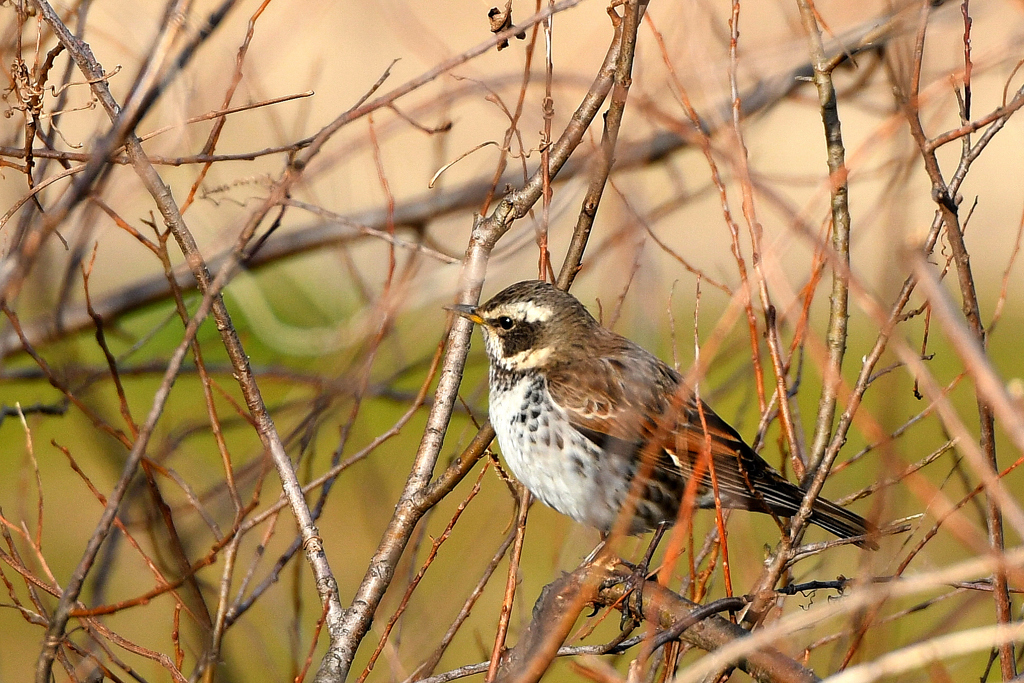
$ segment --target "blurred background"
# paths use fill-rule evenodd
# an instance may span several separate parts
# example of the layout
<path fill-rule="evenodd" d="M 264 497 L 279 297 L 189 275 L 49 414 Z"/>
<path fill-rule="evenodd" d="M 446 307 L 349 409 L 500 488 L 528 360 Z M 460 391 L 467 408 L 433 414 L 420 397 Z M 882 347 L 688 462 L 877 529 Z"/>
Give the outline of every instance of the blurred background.
<path fill-rule="evenodd" d="M 333 135 L 256 234 L 267 240 L 225 289 L 225 300 L 268 405 L 303 483 L 357 454 L 327 495 L 318 527 L 347 606 L 394 511 L 419 442 L 430 400 L 390 435 L 413 404 L 446 332 L 473 221 L 538 168 L 544 138 L 545 48 L 543 31 L 465 60 Z M 830 185 L 818 95 L 808 79 L 809 45 L 796 2 L 651 2 L 639 31 L 633 75 L 613 169 L 573 293 L 602 321 L 686 372 L 700 345 L 715 337 L 700 394 L 751 443 L 761 421 L 748 322 L 729 305 L 742 286 L 730 228 L 752 279 L 750 222 L 763 228 L 760 266 L 778 317 L 798 431 L 809 442 L 820 393 L 832 271 L 820 256 L 830 222 Z M 64 586 L 104 509 L 90 485 L 106 495 L 120 474 L 134 427 L 145 419 L 182 329 L 161 260 L 137 235 L 155 243 L 163 221 L 131 165 L 114 164 L 91 196 L 58 225 L 2 323 L 0 502 L 5 530 L 0 617 L 0 682 L 29 679 L 45 632 L 14 605 L 57 604 L 25 575 Z M 273 2 L 238 2 L 135 128 L 213 269 L 307 139 L 365 98 L 387 93 L 489 39 L 488 1 Z M 911 271 L 907 250 L 919 248 L 936 216 L 931 181 L 893 90 L 914 81 L 918 26 L 927 25 L 917 104 L 928 137 L 960 127 L 965 79 L 970 84 L 970 120 L 980 120 L 1012 99 L 1023 81 L 1024 5 L 994 0 L 982 3 L 815 2 L 828 55 L 852 53 L 834 73 L 849 177 L 852 275 L 862 293 L 852 297 L 844 385 L 851 388 L 881 326 L 862 304 L 872 299 L 887 312 Z M 90 607 L 132 601 L 158 585 L 152 567 L 179 577 L 183 562 L 210 561 L 180 588 L 98 618 L 107 628 L 145 650 L 165 654 L 188 679 L 204 650 L 224 568 L 224 534 L 274 505 L 281 487 L 253 428 L 216 328 L 208 319 L 197 336 L 210 381 L 205 384 L 190 353 L 147 451 L 151 465 L 130 489 L 119 517 L 133 542 L 118 530 L 106 542 L 81 598 Z M 928 571 L 978 551 L 944 526 L 919 550 L 913 550 L 935 524 L 935 491 L 956 504 L 979 482 L 895 355 L 885 353 L 823 494 L 836 501 L 884 481 L 851 508 L 882 523 L 916 514 L 908 532 L 884 539 L 879 553 L 839 547 L 795 565 L 793 581 Z M 111 124 L 65 51 L 55 58 L 37 115 L 63 159 L 35 157 L 36 206 L 23 171 L 27 120 L 15 60 L 35 75 L 56 40 L 33 7 L 0 4 L 1 62 L 8 79 L 0 156 L 0 246 L 11 255 L 23 229 L 67 192 L 73 172 Z M 291 680 L 310 652 L 320 608 L 308 566 L 293 553 L 294 521 L 286 509 L 245 530 L 228 592 L 234 612 L 212 673 L 219 680 Z M 1017 258 L 1024 212 L 1024 125 L 1011 116 L 970 166 L 957 193 L 992 364 L 1017 400 L 1023 395 L 1024 271 Z M 369 678 L 403 681 L 435 650 L 515 522 L 515 499 L 491 466 L 397 622 Z M 889 603 L 860 642 L 851 635 L 860 623 L 829 622 L 830 631 L 795 634 L 779 647 L 823 674 L 930 636 L 994 621 L 992 593 L 954 587 Z M 602 135 L 599 117 L 554 183 L 549 210 L 538 205 L 497 244 L 487 268 L 483 299 L 516 281 L 538 277 L 538 238 L 546 236 L 555 273 L 563 261 Z M 53 5 L 105 68 L 113 97 L 122 104 L 169 23 L 162 3 L 97 0 Z M 552 20 L 551 134 L 557 138 L 593 82 L 613 35 L 606 3 L 584 0 Z M 542 587 L 577 565 L 598 542 L 597 533 L 536 504 L 530 513 L 509 640 L 513 643 Z M 420 523 L 352 670 L 361 673 L 410 582 L 482 471 L 480 465 Z M 894 332 L 921 353 L 972 434 L 979 429 L 973 382 L 929 312 L 923 309 Z M 489 658 L 508 568 L 504 559 L 435 668 L 439 672 Z M 438 468 L 459 454 L 487 416 L 486 357 L 476 336 Z M 728 520 L 732 583 L 749 591 L 780 532 L 770 518 L 737 513 Z M 171 680 L 169 665 L 74 626 L 70 637 L 127 679 L 119 660 L 145 680 Z M 899 680 L 985 680 L 988 649 L 907 675 Z M 777 419 L 769 420 L 760 453 L 792 476 Z M 960 302 L 949 248 L 942 236 L 930 256 Z M 760 353 L 769 399 L 775 382 L 765 345 L 763 307 L 754 295 Z M 92 660 L 78 653 L 54 672 L 59 680 L 86 680 Z M 948 181 L 964 152 L 959 138 L 937 149 L 940 169 Z M 686 97 L 703 121 L 721 192 L 682 101 Z M 202 0 L 188 8 L 182 31 L 198 29 L 216 5 Z M 115 382 L 85 301 L 87 291 L 119 373 Z M 959 514 L 984 534 L 984 502 L 977 496 Z M 587 670 L 559 661 L 548 680 L 588 678 Z M 244 515 L 231 502 L 222 452 L 230 457 Z M 715 521 L 713 512 L 696 513 L 696 550 Z M 724 595 L 720 565 L 708 572 L 707 597 Z M 1021 456 L 997 430 L 1000 467 Z M 615 614 L 586 642 L 603 642 L 618 632 Z M 970 71 L 965 70 L 963 6 L 971 16 Z M 791 597 L 781 612 L 826 599 L 822 594 Z M 182 274 L 182 299 L 193 312 L 200 297 Z M 735 63 L 730 56 L 730 14 L 739 10 Z M 626 559 L 642 556 L 647 537 L 625 544 Z M 744 109 L 733 126 L 731 73 Z M 27 353 L 11 321 L 15 314 L 38 359 Z M 169 264 L 184 273 L 182 254 L 169 239 Z M 208 137 L 220 117 L 224 123 L 211 161 Z M 538 10 L 532 3 L 514 4 L 517 23 Z M 211 427 L 210 401 L 224 436 L 221 448 Z M 1010 472 L 1005 486 L 1020 496 L 1022 477 Z M 673 574 L 674 587 L 689 573 L 683 560 Z M 739 183 L 745 151 L 750 183 Z M 1006 546 L 1021 542 L 1008 527 Z"/>

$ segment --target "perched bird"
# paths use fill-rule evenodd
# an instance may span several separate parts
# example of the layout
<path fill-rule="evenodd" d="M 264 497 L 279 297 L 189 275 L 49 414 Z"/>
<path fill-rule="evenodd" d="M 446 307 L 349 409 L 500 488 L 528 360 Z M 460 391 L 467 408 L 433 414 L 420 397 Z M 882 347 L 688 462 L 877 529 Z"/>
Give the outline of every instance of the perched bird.
<path fill-rule="evenodd" d="M 676 520 L 689 477 L 697 475 L 696 506 L 713 509 L 715 503 L 708 463 L 699 461 L 708 448 L 695 397 L 677 372 L 635 343 L 601 326 L 576 298 L 543 281 L 524 281 L 510 286 L 479 307 L 459 305 L 449 308 L 482 327 L 489 363 L 489 414 L 502 452 L 512 473 L 543 503 L 584 524 L 609 533 L 629 497 L 633 478 L 642 475 L 627 532 L 637 534 Z M 702 403 L 721 505 L 787 517 L 797 513 L 805 492 L 784 478 L 746 444 L 733 428 Z M 877 529 L 867 520 L 821 497 L 814 504 L 809 521 L 842 538 L 870 535 Z M 874 549 L 876 544 L 866 537 L 857 544 Z"/>

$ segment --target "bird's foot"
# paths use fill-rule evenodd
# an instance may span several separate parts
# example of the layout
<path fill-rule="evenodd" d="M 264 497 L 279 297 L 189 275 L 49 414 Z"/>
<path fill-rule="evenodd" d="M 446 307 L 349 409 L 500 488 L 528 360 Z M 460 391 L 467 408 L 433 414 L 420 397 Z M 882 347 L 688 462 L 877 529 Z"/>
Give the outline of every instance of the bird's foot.
<path fill-rule="evenodd" d="M 620 625 L 620 630 L 626 630 L 627 625 L 637 625 L 643 621 L 643 592 L 646 581 L 656 578 L 656 571 L 652 573 L 650 567 L 656 549 L 665 532 L 672 524 L 663 522 L 656 528 L 651 542 L 639 564 L 633 565 L 623 560 L 618 561 L 630 570 L 629 575 L 617 577 L 613 585 L 621 583 L 626 584 L 627 590 L 624 597 L 624 603 Z"/>
<path fill-rule="evenodd" d="M 643 603 L 643 594 L 645 583 L 652 578 L 656 580 L 656 575 L 649 575 L 647 568 L 644 564 L 635 565 L 620 559 L 619 563 L 629 571 L 621 572 L 606 582 L 604 588 L 620 585 L 624 586 L 623 596 L 619 601 L 619 607 L 621 611 L 620 630 L 625 631 L 630 630 L 640 624 L 644 620 Z"/>

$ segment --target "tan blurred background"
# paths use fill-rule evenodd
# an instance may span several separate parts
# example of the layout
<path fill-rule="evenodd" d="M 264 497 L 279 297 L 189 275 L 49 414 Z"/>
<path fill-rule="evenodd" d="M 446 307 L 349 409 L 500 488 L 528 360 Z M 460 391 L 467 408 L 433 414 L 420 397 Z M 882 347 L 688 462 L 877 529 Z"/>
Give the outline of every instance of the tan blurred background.
<path fill-rule="evenodd" d="M 392 326 L 371 358 L 370 341 L 377 332 L 390 250 L 380 238 L 353 237 L 238 274 L 225 297 L 283 435 L 295 431 L 309 442 L 298 470 L 305 481 L 326 470 L 368 371 L 369 393 L 352 423 L 343 455 L 356 453 L 403 414 L 442 335 L 461 266 L 397 248 L 399 290 Z M 486 1 L 275 2 L 257 20 L 234 105 L 311 91 L 310 97 L 229 115 L 216 152 L 238 153 L 285 145 L 314 134 L 364 95 L 396 59 L 380 95 L 489 38 Z M 705 341 L 731 298 L 708 282 L 740 285 L 720 198 L 700 149 L 688 146 L 612 175 L 574 293 L 607 323 L 685 369 L 693 361 L 696 278 L 667 249 L 704 273 L 697 333 Z M 322 212 L 291 206 L 271 241 L 328 224 L 324 210 L 384 229 L 388 192 L 398 209 L 427 206 L 494 175 L 499 148 L 486 145 L 449 167 L 429 189 L 433 174 L 483 142 L 502 142 L 509 120 L 491 97 L 513 110 L 521 88 L 526 41 L 515 40 L 452 69 L 388 108 L 352 123 L 331 139 L 290 195 Z M 887 37 L 883 51 L 861 53 L 835 76 L 850 178 L 853 271 L 867 290 L 889 303 L 909 272 L 903 248 L 920 242 L 936 212 L 918 151 L 894 102 L 885 66 L 904 79 L 912 65 L 915 8 L 908 27 Z M 686 123 L 665 58 L 708 126 L 746 258 L 751 246 L 734 172 L 738 147 L 721 115 L 729 103 L 729 5 L 700 0 L 651 4 L 639 38 L 633 81 L 619 142 L 620 158 Z M 828 217 L 829 188 L 821 120 L 813 87 L 807 83 L 741 122 L 765 245 L 765 267 L 787 344 L 800 310 L 795 295 L 807 282 L 814 246 L 792 229 L 799 220 L 818 233 Z M 1003 290 L 1008 295 L 989 349 L 1005 381 L 1023 377 L 1024 267 L 1007 272 L 1024 211 L 1024 126 L 1013 117 L 971 168 L 960 193 L 984 320 L 991 320 Z M 430 569 L 370 678 L 401 681 L 435 646 L 508 529 L 514 510 L 504 484 L 488 471 L 483 488 Z M 55 581 L 65 583 L 102 508 L 50 440 L 68 448 L 102 492 L 110 490 L 125 452 L 72 407 L 63 417 L 31 415 L 28 421 L 45 501 L 43 549 Z M 399 435 L 341 475 L 319 523 L 345 604 L 349 600 L 395 506 L 426 416 L 421 410 Z M 306 565 L 293 559 L 270 589 L 227 635 L 219 675 L 224 680 L 286 680 L 306 656 L 319 608 Z M 144 144 L 152 156 L 177 157 L 198 153 L 212 124 L 185 120 L 220 108 L 255 1 L 235 8 L 138 127 L 140 133 L 171 127 Z M 213 517 L 231 527 L 219 455 L 204 423 L 200 385 L 193 372 L 178 380 L 150 453 L 192 486 Z M 208 258 L 233 245 L 242 224 L 284 168 L 284 154 L 213 164 L 185 218 Z M 1020 2 L 973 2 L 973 118 L 985 115 L 1022 84 L 1024 8 Z M 807 62 L 808 48 L 795 3 L 758 0 L 741 4 L 737 80 L 744 95 Z M 553 20 L 553 132 L 560 133 L 593 79 L 612 35 L 605 3 L 586 0 Z M 163 20 L 161 3 L 97 0 L 88 5 L 87 42 L 108 72 L 114 96 L 122 102 Z M 60 230 L 72 247 L 96 248 L 89 293 L 98 302 L 163 273 L 159 262 L 102 212 L 80 210 Z M 108 322 L 112 348 L 119 355 L 157 329 L 122 365 L 135 420 L 144 418 L 162 371 L 145 369 L 166 360 L 181 334 L 165 297 Z M 523 623 L 542 586 L 577 563 L 597 542 L 596 534 L 536 505 L 531 515 L 512 633 Z M 960 4 L 946 3 L 930 17 L 921 88 L 922 119 L 931 136 L 960 125 L 953 88 L 962 82 L 963 50 Z M 758 420 L 747 331 L 742 320 L 728 332 L 701 391 L 745 436 L 753 439 Z M 6 518 L 35 530 L 36 490 L 22 425 L 10 416 L 0 426 L 0 503 Z M 838 498 L 922 457 L 946 439 L 937 423 L 924 421 L 880 455 L 868 457 L 831 480 L 825 495 Z M 487 270 L 484 297 L 517 280 L 537 277 L 539 206 L 501 241 Z M 487 659 L 506 569 L 503 563 L 437 670 Z M 398 220 L 397 237 L 461 259 L 482 196 L 412 227 Z M 415 562 L 407 554 L 355 665 L 358 673 L 426 552 L 472 484 L 467 480 L 425 521 Z M 52 239 L 17 303 L 26 325 L 51 314 L 71 260 L 64 246 Z M 0 682 L 29 679 L 43 632 L 7 607 L 0 609 Z M 936 628 L 952 613 L 966 624 L 991 621 L 990 604 L 968 595 L 869 637 L 864 656 L 886 650 L 903 636 Z M 734 584 L 749 587 L 777 533 L 772 522 L 737 514 L 730 523 Z M 148 648 L 169 653 L 173 603 L 165 596 L 110 617 L 107 625 Z M 897 369 L 869 391 L 865 410 L 890 432 L 922 410 L 906 372 Z M 56 371 L 74 384 L 105 366 L 90 329 L 38 347 Z M 555 183 L 549 226 L 552 258 L 557 273 L 587 185 L 585 169 Z M 56 403 L 60 397 L 22 352 L 6 358 L 0 403 Z M 119 167 L 102 187 L 102 199 L 141 232 L 154 206 L 130 167 Z M 538 43 L 519 127 L 530 173 L 538 166 L 544 90 L 543 42 Z M 874 25 L 903 6 L 829 1 L 815 6 L 835 37 Z M 122 543 L 103 592 L 107 603 L 150 590 L 153 577 Z M 259 442 L 225 398 L 217 397 L 236 468 L 259 462 Z M 160 487 L 181 515 L 182 531 L 198 557 L 211 545 L 210 530 L 189 507 L 182 489 L 163 480 Z M 63 115 L 61 148 L 92 144 L 107 120 L 98 108 Z M 853 381 L 878 327 L 854 304 L 844 379 Z M 899 489 L 856 504 L 855 509 L 889 519 L 921 511 L 926 503 Z M 461 394 L 478 419 L 486 416 L 485 358 L 476 342 Z M 215 329 L 208 322 L 199 336 L 224 395 L 239 400 Z M 855 572 L 857 553 L 846 547 L 800 568 L 800 578 Z M 808 439 L 822 373 L 809 353 L 798 398 Z M 293 520 L 285 513 L 253 574 L 261 582 L 292 538 Z M 928 348 L 936 376 L 948 383 L 962 368 L 934 326 Z M 110 380 L 88 384 L 82 398 L 113 424 L 120 418 Z M 196 164 L 158 166 L 180 204 L 197 175 Z M 146 548 L 161 558 L 159 534 L 147 532 L 146 506 L 137 500 L 124 514 Z M 450 428 L 441 463 L 458 453 L 475 431 L 463 412 Z M 0 205 L 5 212 L 27 192 L 23 175 L 3 168 Z M 922 554 L 921 567 L 952 561 L 963 548 L 946 536 Z M 904 546 L 895 538 L 867 562 L 875 575 L 891 572 Z M 812 307 L 811 329 L 820 338 L 826 325 L 828 270 Z M 14 9 L 0 5 L 5 71 L 13 59 Z M 17 114 L 0 123 L 5 147 L 23 146 L 22 119 Z M 976 679 L 985 657 L 950 663 L 954 680 Z M 149 661 L 120 651 L 149 680 L 167 680 L 167 672 Z M 948 462 L 926 473 L 935 484 L 963 488 Z M 977 426 L 966 381 L 952 394 L 972 429 Z M 843 649 L 815 651 L 810 663 L 828 671 Z M 220 563 L 199 573 L 201 587 L 215 597 Z M 778 426 L 771 426 L 763 455 L 779 466 Z M 938 155 L 948 177 L 961 151 L 955 142 Z M 23 58 L 30 64 L 37 23 L 25 23 Z M 84 302 L 81 276 L 73 275 L 68 301 L 71 308 Z M 601 134 L 598 120 L 576 156 L 592 154 Z M 914 346 L 921 344 L 922 322 L 917 318 L 901 330 Z M 276 474 L 268 475 L 261 501 L 267 506 L 279 493 Z M 249 563 L 264 526 L 245 539 L 240 554 Z M 55 201 L 69 181 L 61 180 L 40 194 L 44 206 Z M 195 653 L 197 635 L 183 627 L 186 666 Z M 87 88 L 75 86 L 66 109 L 89 103 Z M 215 4 L 197 2 L 187 21 L 197 23 Z M 0 233 L 0 247 L 8 251 L 17 216 Z M 867 442 L 855 426 L 845 454 Z M 531 15 L 534 6 L 514 5 L 514 20 Z M 666 56 L 653 38 L 652 24 L 664 36 Z M 509 169 L 522 179 L 521 160 L 509 159 Z M 370 137 L 371 125 L 379 143 L 379 168 Z M 711 514 L 698 516 L 699 531 L 711 525 Z M 940 244 L 932 260 L 941 263 L 948 251 Z M 786 647 L 798 654 L 807 642 L 795 640 Z M 551 676 L 574 676 L 560 663 Z M 242 478 L 251 490 L 255 466 Z"/>

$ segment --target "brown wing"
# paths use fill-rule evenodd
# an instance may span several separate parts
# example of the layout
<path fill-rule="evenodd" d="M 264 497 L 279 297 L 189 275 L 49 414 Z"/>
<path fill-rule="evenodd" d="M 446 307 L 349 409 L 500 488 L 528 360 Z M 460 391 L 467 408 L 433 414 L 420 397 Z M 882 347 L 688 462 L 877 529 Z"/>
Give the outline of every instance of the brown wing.
<path fill-rule="evenodd" d="M 649 525 L 674 519 L 687 480 L 698 472 L 698 505 L 713 506 L 712 485 L 708 463 L 700 463 L 701 454 L 710 450 L 722 506 L 747 509 L 784 516 L 796 514 L 805 492 L 784 478 L 747 445 L 737 432 L 702 402 L 704 428 L 691 390 L 683 384 L 679 375 L 660 360 L 628 340 L 606 331 L 601 344 L 587 360 L 575 360 L 571 367 L 554 367 L 548 371 L 549 391 L 553 401 L 565 411 L 575 429 L 603 449 L 608 457 L 621 457 L 638 464 L 641 456 L 653 458 L 653 470 L 644 489 L 649 503 L 661 513 L 647 513 Z M 875 533 L 873 524 L 821 497 L 815 501 L 810 521 L 843 538 Z M 857 543 L 863 547 L 876 548 L 874 541 L 866 540 Z M 637 471 L 634 463 L 629 470 Z"/>
<path fill-rule="evenodd" d="M 608 333 L 600 350 L 585 361 L 575 360 L 571 367 L 553 368 L 548 372 L 549 390 L 553 400 L 566 411 L 573 426 L 611 455 L 634 458 L 641 454 L 654 458 L 654 479 L 677 477 L 681 487 L 697 468 L 700 473 L 698 493 L 710 491 L 711 479 L 707 465 L 696 466 L 700 453 L 706 448 L 705 435 L 691 390 L 682 383 L 679 375 L 660 360 L 626 339 Z M 721 499 L 727 507 L 751 508 L 767 512 L 772 505 L 761 501 L 758 482 L 774 482 L 781 477 L 746 445 L 738 434 L 708 407 L 702 405 Z"/>

